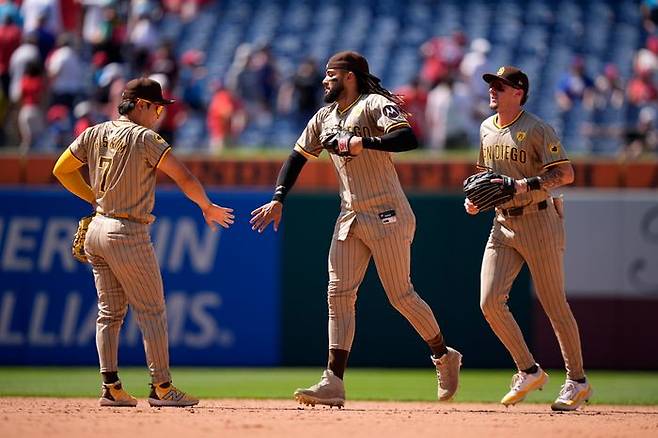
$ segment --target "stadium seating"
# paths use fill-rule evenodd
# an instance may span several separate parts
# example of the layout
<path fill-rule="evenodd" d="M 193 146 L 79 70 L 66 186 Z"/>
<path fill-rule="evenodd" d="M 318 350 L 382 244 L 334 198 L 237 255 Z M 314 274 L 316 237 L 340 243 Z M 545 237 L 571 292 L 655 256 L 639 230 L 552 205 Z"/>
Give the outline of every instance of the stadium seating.
<path fill-rule="evenodd" d="M 532 90 L 528 108 L 554 124 L 571 150 L 579 152 L 615 153 L 619 142 L 610 140 L 591 145 L 581 131 L 583 122 L 622 124 L 625 120 L 625 108 L 600 111 L 596 114 L 578 110 L 561 115 L 554 98 L 557 83 L 576 53 L 584 58 L 588 73 L 592 76 L 599 74 L 606 63 L 616 63 L 623 80 L 628 80 L 632 72 L 632 57 L 643 41 L 638 2 L 631 0 L 502 0 L 498 1 L 476 0 L 407 0 L 402 3 L 395 0 L 365 0 L 356 3 L 345 0 L 272 1 L 268 0 L 221 0 L 201 10 L 193 21 L 183 24 L 175 14 L 167 15 L 159 24 L 164 35 L 178 43 L 176 47 L 179 54 L 190 48 L 202 49 L 207 55 L 208 81 L 226 75 L 236 49 L 243 41 L 255 44 L 269 42 L 282 78 L 290 76 L 302 59 L 311 54 L 322 64 L 334 51 L 348 48 L 360 51 L 369 59 L 373 71 L 382 78 L 384 86 L 391 89 L 406 83 L 418 72 L 421 64 L 420 45 L 431 37 L 462 29 L 469 39 L 486 37 L 493 47 L 489 55 L 492 65 L 518 64 L 530 75 Z M 276 115 L 272 124 L 262 127 L 251 127 L 241 139 L 243 143 L 257 145 L 271 142 L 274 146 L 289 147 L 298 134 L 288 120 Z M 193 115 L 177 134 L 177 144 L 182 148 L 191 150 L 204 143 L 205 125 L 202 117 Z"/>

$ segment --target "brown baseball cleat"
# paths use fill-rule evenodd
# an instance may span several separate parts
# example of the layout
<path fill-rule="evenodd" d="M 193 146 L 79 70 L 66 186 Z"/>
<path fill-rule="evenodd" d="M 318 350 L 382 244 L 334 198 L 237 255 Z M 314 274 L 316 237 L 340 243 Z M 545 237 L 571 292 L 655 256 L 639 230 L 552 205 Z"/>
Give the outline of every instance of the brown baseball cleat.
<path fill-rule="evenodd" d="M 132 396 L 123 389 L 120 381 L 108 384 L 102 384 L 102 394 L 99 400 L 99 405 L 103 407 L 135 407 L 138 403 L 137 399 Z"/>

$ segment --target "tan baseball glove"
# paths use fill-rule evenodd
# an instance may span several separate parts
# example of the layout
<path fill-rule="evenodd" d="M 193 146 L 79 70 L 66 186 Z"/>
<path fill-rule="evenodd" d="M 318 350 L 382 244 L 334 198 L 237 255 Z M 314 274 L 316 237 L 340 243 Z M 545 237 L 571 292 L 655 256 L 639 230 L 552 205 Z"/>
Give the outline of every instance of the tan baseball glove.
<path fill-rule="evenodd" d="M 72 247 L 72 254 L 74 258 L 83 263 L 89 263 L 84 246 L 86 234 L 89 226 L 95 214 L 91 214 L 83 217 L 79 221 L 78 227 L 73 240 Z"/>

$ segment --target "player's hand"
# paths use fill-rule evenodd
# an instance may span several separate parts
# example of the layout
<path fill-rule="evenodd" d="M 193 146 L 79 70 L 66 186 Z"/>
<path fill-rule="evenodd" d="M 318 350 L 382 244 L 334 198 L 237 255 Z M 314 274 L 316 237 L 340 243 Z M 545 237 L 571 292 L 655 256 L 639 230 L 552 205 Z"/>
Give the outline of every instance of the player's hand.
<path fill-rule="evenodd" d="M 351 138 L 349 147 L 350 151 L 350 155 L 355 156 L 357 156 L 361 154 L 364 148 L 363 149 L 362 137 L 359 137 L 355 136 Z"/>
<path fill-rule="evenodd" d="M 211 203 L 202 210 L 203 215 L 206 222 L 209 227 L 215 232 L 217 228 L 216 223 L 225 228 L 228 228 L 234 221 L 233 209 L 219 206 L 213 203 Z"/>
<path fill-rule="evenodd" d="M 480 212 L 479 211 L 478 207 L 473 204 L 468 198 L 465 198 L 464 205 L 466 212 L 471 215 L 475 215 Z"/>
<path fill-rule="evenodd" d="M 260 234 L 266 229 L 270 222 L 274 222 L 273 227 L 274 231 L 278 231 L 279 224 L 281 220 L 283 204 L 281 202 L 273 200 L 256 209 L 251 212 L 252 217 L 250 221 L 252 225 L 252 230 L 257 230 Z"/>

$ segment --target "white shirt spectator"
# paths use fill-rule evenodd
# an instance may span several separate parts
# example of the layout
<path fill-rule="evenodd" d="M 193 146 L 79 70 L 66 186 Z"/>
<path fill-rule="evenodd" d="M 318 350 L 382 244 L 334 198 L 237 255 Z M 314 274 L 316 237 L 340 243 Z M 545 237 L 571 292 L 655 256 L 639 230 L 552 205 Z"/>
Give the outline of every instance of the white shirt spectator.
<path fill-rule="evenodd" d="M 135 24 L 130 34 L 129 40 L 133 44 L 135 48 L 142 49 L 146 49 L 153 52 L 160 44 L 160 35 L 154 23 L 147 17 L 141 17 Z"/>
<path fill-rule="evenodd" d="M 51 81 L 51 87 L 54 92 L 76 94 L 82 91 L 84 71 L 82 64 L 76 52 L 70 46 L 63 46 L 54 50 L 47 61 L 46 68 Z"/>
<path fill-rule="evenodd" d="M 47 14 L 47 23 L 46 28 L 54 34 L 57 35 L 62 32 L 62 25 L 60 7 L 58 0 L 23 0 L 21 8 L 21 13 L 24 20 L 23 32 L 26 33 L 36 29 L 39 19 L 43 14 Z"/>
<path fill-rule="evenodd" d="M 40 54 L 37 46 L 30 43 L 23 43 L 15 50 L 10 59 L 9 66 L 9 71 L 11 79 L 10 86 L 10 98 L 12 102 L 16 103 L 20 102 L 21 96 L 21 80 L 27 64 L 32 61 L 40 62 Z"/>

